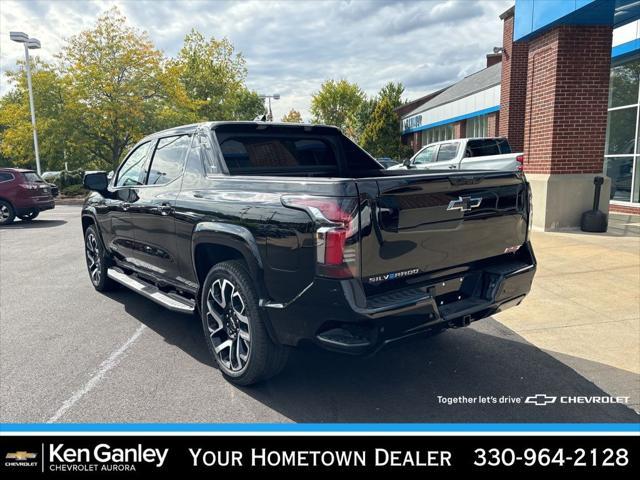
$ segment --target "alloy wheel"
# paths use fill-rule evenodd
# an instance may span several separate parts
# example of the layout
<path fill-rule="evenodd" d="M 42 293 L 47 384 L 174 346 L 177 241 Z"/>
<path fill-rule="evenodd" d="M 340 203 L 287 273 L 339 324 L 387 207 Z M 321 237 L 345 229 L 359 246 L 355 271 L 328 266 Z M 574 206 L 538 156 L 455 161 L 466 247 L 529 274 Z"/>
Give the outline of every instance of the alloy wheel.
<path fill-rule="evenodd" d="M 86 244 L 86 251 L 87 263 L 91 280 L 94 285 L 98 285 L 100 281 L 101 271 L 101 260 L 98 242 L 95 235 L 92 232 L 87 235 Z"/>
<path fill-rule="evenodd" d="M 247 366 L 251 345 L 251 341 L 249 325 L 249 319 L 245 302 L 236 286 L 228 279 L 221 278 L 214 281 L 207 294 L 207 305 L 206 320 L 210 338 L 217 359 L 226 369 L 234 373 L 241 372 Z"/>
<path fill-rule="evenodd" d="M 5 222 L 10 216 L 10 212 L 8 206 L 4 205 L 0 205 L 0 222 Z"/>

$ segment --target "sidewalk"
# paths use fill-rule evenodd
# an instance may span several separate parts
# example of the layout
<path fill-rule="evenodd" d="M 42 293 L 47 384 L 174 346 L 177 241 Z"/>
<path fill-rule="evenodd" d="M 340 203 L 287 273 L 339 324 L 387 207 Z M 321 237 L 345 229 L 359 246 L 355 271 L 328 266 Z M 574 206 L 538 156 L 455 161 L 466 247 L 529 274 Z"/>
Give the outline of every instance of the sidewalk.
<path fill-rule="evenodd" d="M 628 395 L 629 391 L 636 392 L 630 403 L 639 411 L 640 401 L 640 216 L 611 214 L 609 222 L 609 232 L 602 234 L 590 234 L 579 231 L 556 233 L 532 232 L 532 242 L 538 262 L 538 268 L 531 293 L 520 306 L 495 315 L 496 319 L 535 345 L 571 367 L 612 395 Z"/>

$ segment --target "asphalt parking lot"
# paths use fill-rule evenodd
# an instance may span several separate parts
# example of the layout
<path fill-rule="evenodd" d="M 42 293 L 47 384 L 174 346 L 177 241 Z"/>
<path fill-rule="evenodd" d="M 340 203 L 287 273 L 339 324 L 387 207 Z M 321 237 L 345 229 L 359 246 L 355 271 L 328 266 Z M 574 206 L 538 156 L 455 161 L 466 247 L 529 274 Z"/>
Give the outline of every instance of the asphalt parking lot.
<path fill-rule="evenodd" d="M 295 350 L 283 375 L 257 387 L 240 389 L 227 383 L 212 365 L 197 318 L 174 314 L 124 289 L 105 295 L 95 292 L 86 274 L 78 206 L 60 206 L 29 224 L 18 222 L 0 230 L 0 422 L 463 422 L 636 422 L 639 416 L 630 408 L 617 404 L 550 404 L 543 406 L 510 403 L 509 399 L 544 394 L 551 396 L 603 396 L 606 392 L 559 359 L 546 353 L 494 319 L 486 319 L 469 327 L 392 347 L 371 358 L 354 358 L 310 348 Z M 437 396 L 454 398 L 484 396 L 507 399 L 501 403 L 442 403 Z M 618 392 L 629 379 L 621 378 Z"/>

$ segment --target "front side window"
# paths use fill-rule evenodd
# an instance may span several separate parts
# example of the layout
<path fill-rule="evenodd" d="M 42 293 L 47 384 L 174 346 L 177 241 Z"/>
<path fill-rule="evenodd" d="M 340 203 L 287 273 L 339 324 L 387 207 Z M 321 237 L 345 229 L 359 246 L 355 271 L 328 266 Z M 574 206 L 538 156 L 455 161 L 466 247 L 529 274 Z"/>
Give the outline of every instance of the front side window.
<path fill-rule="evenodd" d="M 454 142 L 450 143 L 441 144 L 437 155 L 437 162 L 449 161 L 455 158 L 457 154 L 458 148 L 458 143 Z"/>
<path fill-rule="evenodd" d="M 436 145 L 430 146 L 419 152 L 415 157 L 413 163 L 417 165 L 422 164 L 431 163 L 435 161 L 435 153 L 437 149 Z"/>
<path fill-rule="evenodd" d="M 147 177 L 146 185 L 162 185 L 170 182 L 181 176 L 183 170 L 184 160 L 191 143 L 191 137 L 186 135 L 161 138 L 157 143 Z"/>
<path fill-rule="evenodd" d="M 144 166 L 150 143 L 148 142 L 137 147 L 128 157 L 120 168 L 115 185 L 117 187 L 141 185 L 143 182 L 143 176 Z"/>

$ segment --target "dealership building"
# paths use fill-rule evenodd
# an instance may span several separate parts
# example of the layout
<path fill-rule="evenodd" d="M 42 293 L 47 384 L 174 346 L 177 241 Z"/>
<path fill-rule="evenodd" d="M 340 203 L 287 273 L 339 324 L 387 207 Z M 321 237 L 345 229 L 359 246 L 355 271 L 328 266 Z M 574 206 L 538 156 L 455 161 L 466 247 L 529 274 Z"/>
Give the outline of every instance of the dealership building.
<path fill-rule="evenodd" d="M 408 103 L 398 110 L 402 120 L 402 141 L 417 150 L 427 143 L 457 138 L 484 136 L 506 136 L 514 151 L 525 152 L 524 170 L 532 187 L 534 202 L 534 229 L 553 230 L 578 226 L 582 212 L 592 207 L 595 175 L 606 175 L 599 209 L 605 211 L 640 214 L 640 140 L 639 120 L 640 62 L 640 2 L 633 0 L 516 0 L 515 5 L 500 16 L 503 22 L 503 46 L 487 56 L 487 67 L 444 89 Z"/>

